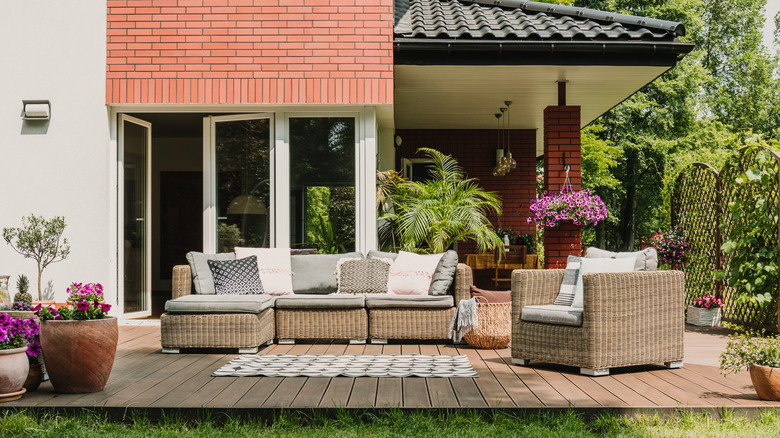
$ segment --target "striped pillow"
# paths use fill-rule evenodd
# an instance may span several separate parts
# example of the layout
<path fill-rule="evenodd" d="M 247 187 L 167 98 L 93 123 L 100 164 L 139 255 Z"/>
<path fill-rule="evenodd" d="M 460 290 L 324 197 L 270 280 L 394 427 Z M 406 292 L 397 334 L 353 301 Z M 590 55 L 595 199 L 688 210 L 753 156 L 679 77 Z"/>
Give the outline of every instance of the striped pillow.
<path fill-rule="evenodd" d="M 554 303 L 556 305 L 567 306 L 571 306 L 575 295 L 575 286 L 581 263 L 581 257 L 569 255 L 562 282 L 559 291 L 559 293 Z"/>

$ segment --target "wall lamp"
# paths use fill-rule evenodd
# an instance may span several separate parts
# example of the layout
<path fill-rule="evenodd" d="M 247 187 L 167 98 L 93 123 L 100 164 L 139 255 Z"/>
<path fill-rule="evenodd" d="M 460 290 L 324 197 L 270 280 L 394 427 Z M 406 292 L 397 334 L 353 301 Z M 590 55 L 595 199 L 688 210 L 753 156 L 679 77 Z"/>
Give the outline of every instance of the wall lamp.
<path fill-rule="evenodd" d="M 51 105 L 49 100 L 23 100 L 23 107 L 22 116 L 23 120 L 34 121 L 42 121 L 49 120 L 51 115 Z"/>

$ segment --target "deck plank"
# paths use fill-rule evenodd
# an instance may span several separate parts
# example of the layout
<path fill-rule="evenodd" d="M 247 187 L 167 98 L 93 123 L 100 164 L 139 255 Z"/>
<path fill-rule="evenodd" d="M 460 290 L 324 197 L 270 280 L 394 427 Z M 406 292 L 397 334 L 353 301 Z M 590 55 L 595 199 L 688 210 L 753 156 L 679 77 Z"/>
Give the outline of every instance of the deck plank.
<path fill-rule="evenodd" d="M 515 403 L 507 393 L 480 356 L 477 349 L 469 347 L 456 348 L 459 353 L 468 357 L 474 369 L 478 374 L 479 378 L 474 380 L 483 396 L 484 399 L 489 407 L 514 407 Z"/>
<path fill-rule="evenodd" d="M 286 377 L 273 392 L 263 404 L 262 407 L 267 408 L 289 408 L 308 378 L 304 377 Z"/>
<path fill-rule="evenodd" d="M 427 378 L 426 382 L 428 389 L 428 393 L 431 403 L 431 407 L 438 408 L 457 408 L 459 404 L 452 385 L 451 379 L 447 378 Z"/>
<path fill-rule="evenodd" d="M 347 406 L 355 379 L 350 377 L 335 377 L 331 379 L 330 384 L 322 398 L 319 407 L 324 408 L 344 408 Z"/>
<path fill-rule="evenodd" d="M 236 402 L 233 406 L 237 408 L 257 408 L 261 407 L 278 386 L 282 383 L 283 378 L 279 377 L 262 377 L 257 380 L 251 388 L 247 391 L 243 397 Z"/>
<path fill-rule="evenodd" d="M 319 406 L 332 378 L 318 377 L 309 377 L 293 401 L 291 405 L 296 408 L 315 408 Z"/>
<path fill-rule="evenodd" d="M 425 378 L 415 377 L 405 377 L 400 380 L 402 380 L 403 408 L 427 408 L 432 406 L 428 395 L 428 389 Z"/>
<path fill-rule="evenodd" d="M 171 407 L 176 406 L 184 400 L 188 399 L 199 406 L 206 403 L 209 400 L 200 400 L 192 399 L 192 395 L 204 386 L 210 381 L 214 379 L 211 375 L 215 369 L 228 362 L 234 355 L 221 354 L 223 355 L 206 355 L 192 366 L 200 371 L 198 372 L 175 388 L 149 405 L 152 407 Z"/>
<path fill-rule="evenodd" d="M 376 398 L 376 407 L 381 408 L 393 408 L 402 407 L 402 389 L 401 378 L 394 377 L 390 378 L 383 378 L 379 380 Z"/>
<path fill-rule="evenodd" d="M 348 408 L 370 408 L 374 406 L 376 400 L 379 378 L 363 377 L 357 377 L 355 380 L 347 405 Z"/>
<path fill-rule="evenodd" d="M 544 406 L 543 404 L 523 381 L 518 382 L 517 376 L 501 358 L 500 354 L 510 354 L 508 349 L 498 350 L 486 349 L 484 350 L 478 350 L 478 354 L 487 367 L 493 374 L 499 383 L 512 400 L 515 406 L 531 407 L 529 406 L 539 407 Z"/>

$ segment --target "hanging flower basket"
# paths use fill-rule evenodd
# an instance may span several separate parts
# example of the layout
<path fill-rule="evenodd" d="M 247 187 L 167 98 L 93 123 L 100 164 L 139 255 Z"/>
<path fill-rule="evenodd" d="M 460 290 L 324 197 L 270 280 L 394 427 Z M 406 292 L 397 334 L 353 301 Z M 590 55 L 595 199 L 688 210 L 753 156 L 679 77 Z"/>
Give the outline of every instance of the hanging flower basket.
<path fill-rule="evenodd" d="M 543 196 L 532 201 L 529 207 L 532 216 L 527 219 L 528 223 L 535 222 L 538 229 L 555 227 L 565 222 L 571 222 L 576 225 L 583 225 L 596 224 L 607 217 L 607 209 L 600 197 L 591 193 L 588 189 L 574 191 L 570 185 L 565 187 L 558 194 L 549 194 L 545 192 Z"/>

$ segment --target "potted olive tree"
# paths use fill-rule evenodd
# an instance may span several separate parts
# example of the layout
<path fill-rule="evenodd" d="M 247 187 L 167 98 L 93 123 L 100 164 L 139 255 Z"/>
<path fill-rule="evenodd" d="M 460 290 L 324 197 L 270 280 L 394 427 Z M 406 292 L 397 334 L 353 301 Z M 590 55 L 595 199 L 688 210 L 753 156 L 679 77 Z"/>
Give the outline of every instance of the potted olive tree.
<path fill-rule="evenodd" d="M 52 263 L 64 260 L 69 255 L 70 247 L 67 240 L 62 238 L 66 225 L 64 217 L 58 216 L 48 220 L 40 216 L 31 215 L 27 217 L 22 217 L 22 226 L 18 228 L 14 227 L 3 228 L 3 238 L 14 250 L 26 258 L 36 260 L 38 271 L 38 301 L 43 300 L 41 284 L 43 270 Z"/>

